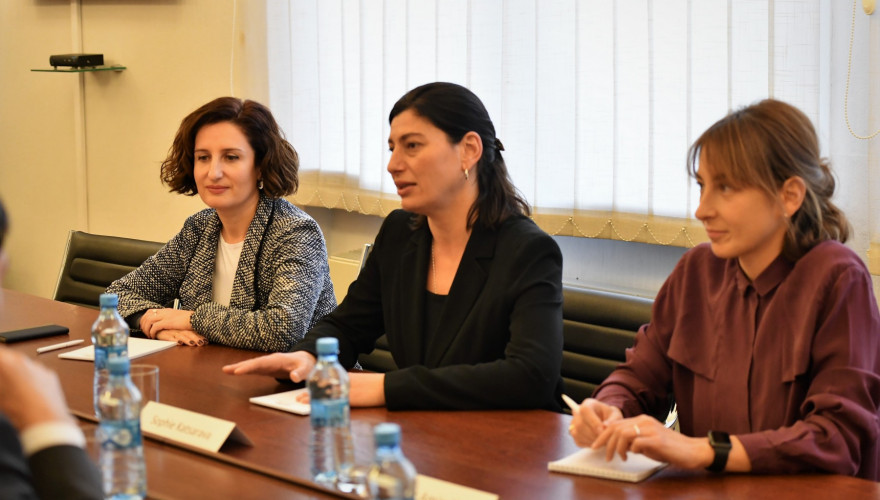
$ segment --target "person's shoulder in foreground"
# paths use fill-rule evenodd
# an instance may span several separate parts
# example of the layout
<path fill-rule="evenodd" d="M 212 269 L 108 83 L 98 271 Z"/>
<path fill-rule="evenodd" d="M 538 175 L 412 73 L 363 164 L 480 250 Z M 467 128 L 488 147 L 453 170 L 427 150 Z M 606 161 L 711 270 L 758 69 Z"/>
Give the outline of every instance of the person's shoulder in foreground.
<path fill-rule="evenodd" d="M 58 378 L 54 372 L 16 352 L 0 347 L 0 415 L 0 498 L 38 498 L 101 499 L 103 495 L 100 473 L 83 448 L 86 439 L 68 412 Z"/>

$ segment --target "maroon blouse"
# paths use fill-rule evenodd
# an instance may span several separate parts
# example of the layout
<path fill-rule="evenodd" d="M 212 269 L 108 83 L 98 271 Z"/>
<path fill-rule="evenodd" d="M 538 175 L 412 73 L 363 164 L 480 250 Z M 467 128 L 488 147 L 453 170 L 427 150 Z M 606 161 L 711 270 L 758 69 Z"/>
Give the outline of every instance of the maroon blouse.
<path fill-rule="evenodd" d="M 652 311 L 652 321 L 640 329 L 634 347 L 627 351 L 627 361 L 616 369 L 597 390 L 594 397 L 621 408 L 625 416 L 662 412 L 670 390 L 675 394 L 682 434 L 704 437 L 710 429 L 738 435 L 756 473 L 774 473 L 825 471 L 880 481 L 880 318 L 869 272 L 854 252 L 836 241 L 820 243 L 793 264 L 780 256 L 751 283 L 734 260 L 716 258 L 706 243 L 686 252 L 659 292 Z"/>

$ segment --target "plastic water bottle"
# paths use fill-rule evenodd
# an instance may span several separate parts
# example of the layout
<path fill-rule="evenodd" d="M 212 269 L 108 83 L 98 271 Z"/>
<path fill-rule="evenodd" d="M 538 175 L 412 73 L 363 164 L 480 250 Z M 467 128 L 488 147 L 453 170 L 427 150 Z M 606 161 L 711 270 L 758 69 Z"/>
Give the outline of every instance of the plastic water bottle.
<path fill-rule="evenodd" d="M 100 420 L 99 398 L 107 386 L 109 378 L 108 359 L 111 357 L 128 356 L 127 346 L 130 331 L 128 326 L 117 311 L 118 299 L 117 294 L 100 294 L 100 312 L 92 327 L 92 340 L 94 347 L 94 404 L 96 415 Z"/>
<path fill-rule="evenodd" d="M 349 381 L 347 373 L 337 360 L 338 342 L 337 338 L 320 338 L 317 342 L 317 363 L 307 379 L 310 401 L 311 438 L 310 442 L 311 458 L 311 475 L 316 482 L 327 487 L 335 487 L 344 492 L 351 492 L 358 486 L 351 483 L 350 473 L 353 465 L 353 446 L 350 428 Z"/>
<path fill-rule="evenodd" d="M 391 423 L 383 423 L 374 427 L 375 459 L 369 475 L 369 481 L 372 499 L 399 500 L 412 500 L 415 496 L 415 488 L 416 470 L 410 461 L 406 459 L 401 450 L 400 445 L 401 434 L 399 425 Z"/>
<path fill-rule="evenodd" d="M 141 394 L 132 382 L 129 373 L 129 361 L 127 356 L 109 357 L 108 363 L 109 373 L 108 385 L 99 397 L 100 419 L 98 434 L 101 445 L 100 460 L 105 498 L 116 499 L 143 499 L 146 495 L 146 475 L 140 422 Z"/>

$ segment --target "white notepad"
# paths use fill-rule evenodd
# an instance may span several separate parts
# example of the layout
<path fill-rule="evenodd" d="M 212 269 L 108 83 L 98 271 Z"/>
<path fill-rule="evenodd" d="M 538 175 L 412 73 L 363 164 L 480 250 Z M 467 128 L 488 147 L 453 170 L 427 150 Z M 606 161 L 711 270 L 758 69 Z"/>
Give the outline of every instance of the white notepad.
<path fill-rule="evenodd" d="M 299 394 L 307 391 L 306 387 L 294 390 L 250 398 L 250 402 L 256 404 L 301 415 L 310 415 L 310 405 L 307 403 L 300 403 L 295 399 Z"/>
<path fill-rule="evenodd" d="M 632 482 L 640 482 L 668 464 L 657 461 L 640 454 L 631 452 L 627 454 L 627 460 L 623 461 L 616 453 L 611 461 L 606 461 L 606 452 L 604 448 L 595 450 L 588 448 L 584 448 L 564 458 L 548 463 L 548 470 L 553 471 Z"/>
<path fill-rule="evenodd" d="M 133 359 L 148 355 L 177 345 L 177 341 L 167 341 L 132 337 L 128 339 L 128 353 L 129 359 Z M 94 361 L 94 345 L 89 345 L 79 349 L 59 354 L 59 358 L 88 361 Z"/>

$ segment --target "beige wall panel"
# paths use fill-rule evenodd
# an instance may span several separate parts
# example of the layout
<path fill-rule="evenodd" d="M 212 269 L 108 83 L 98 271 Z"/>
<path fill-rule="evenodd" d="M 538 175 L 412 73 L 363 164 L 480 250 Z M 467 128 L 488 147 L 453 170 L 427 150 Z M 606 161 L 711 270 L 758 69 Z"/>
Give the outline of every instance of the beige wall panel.
<path fill-rule="evenodd" d="M 53 294 L 67 233 L 71 228 L 150 240 L 166 240 L 175 234 L 187 216 L 204 207 L 199 199 L 169 193 L 159 180 L 159 168 L 183 116 L 216 96 L 233 95 L 265 101 L 268 94 L 265 78 L 265 9 L 262 0 L 233 1 L 199 0 L 136 1 L 126 2 L 82 1 L 80 25 L 71 3 L 60 1 L 0 2 L 0 110 L 0 144 L 6 156 L 0 171 L 0 193 L 14 222 L 7 249 L 13 263 L 4 286 L 44 296 Z M 126 71 L 77 74 L 31 73 L 29 68 L 48 67 L 48 55 L 76 51 L 71 31 L 81 25 L 82 51 L 104 53 L 105 63 L 125 65 Z M 84 139 L 79 141 L 74 128 L 79 116 L 75 105 L 82 78 L 85 122 Z M 85 148 L 85 180 L 76 177 L 76 155 Z"/>
<path fill-rule="evenodd" d="M 49 55 L 67 52 L 71 44 L 70 6 L 64 2 L 0 1 L 0 129 L 0 148 L 3 152 L 3 159 L 0 163 L 0 194 L 9 213 L 12 226 L 7 245 L 11 266 L 6 279 L 6 286 L 46 296 L 53 291 L 60 252 L 66 240 L 66 233 L 76 222 L 77 206 L 74 157 L 74 97 L 78 91 L 78 75 L 30 72 L 31 68 L 48 68 Z"/>

